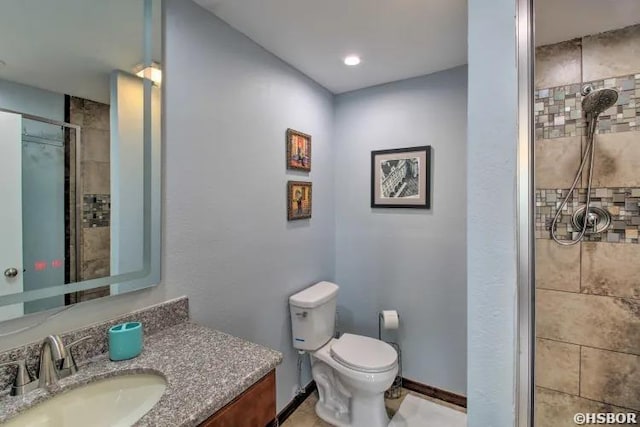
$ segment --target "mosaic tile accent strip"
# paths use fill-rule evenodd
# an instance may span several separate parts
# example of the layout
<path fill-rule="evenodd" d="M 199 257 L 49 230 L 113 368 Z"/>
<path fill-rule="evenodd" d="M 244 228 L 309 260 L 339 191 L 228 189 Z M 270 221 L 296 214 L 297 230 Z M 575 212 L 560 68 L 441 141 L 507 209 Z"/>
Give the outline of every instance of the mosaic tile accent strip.
<path fill-rule="evenodd" d="M 591 190 L 591 206 L 603 208 L 611 214 L 611 224 L 606 232 L 595 234 L 585 234 L 585 241 L 640 244 L 639 236 L 640 228 L 640 188 L 596 188 Z M 553 218 L 563 199 L 568 193 L 569 189 L 545 189 L 536 191 L 536 238 L 551 239 L 550 227 Z M 574 239 L 578 236 L 579 230 L 574 230 L 571 223 L 571 218 L 576 209 L 585 204 L 586 200 L 586 189 L 574 190 L 572 197 L 564 208 L 563 213 L 556 226 L 558 237 L 565 240 Z"/>
<path fill-rule="evenodd" d="M 111 207 L 109 194 L 85 194 L 83 197 L 83 228 L 106 227 L 110 226 L 110 209 Z"/>
<path fill-rule="evenodd" d="M 534 92 L 535 100 L 534 107 L 535 135 L 536 139 L 548 139 L 571 136 L 583 136 L 586 132 L 586 124 L 582 111 L 582 99 L 581 90 L 583 83 L 576 83 L 570 85 L 551 88 L 540 89 Z M 596 89 L 603 88 L 615 88 L 620 93 L 616 105 L 601 113 L 596 133 L 610 133 L 640 130 L 640 74 L 636 74 L 590 82 Z"/>

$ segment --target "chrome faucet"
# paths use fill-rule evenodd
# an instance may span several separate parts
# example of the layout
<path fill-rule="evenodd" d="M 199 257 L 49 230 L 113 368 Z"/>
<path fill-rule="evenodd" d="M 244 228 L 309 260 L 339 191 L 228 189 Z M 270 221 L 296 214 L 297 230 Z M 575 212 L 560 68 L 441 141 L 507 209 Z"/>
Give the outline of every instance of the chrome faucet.
<path fill-rule="evenodd" d="M 55 335 L 50 335 L 43 340 L 40 347 L 40 357 L 38 375 L 37 379 L 33 379 L 26 367 L 25 360 L 12 361 L 0 364 L 0 367 L 7 365 L 16 365 L 18 368 L 16 375 L 10 394 L 13 396 L 19 396 L 37 388 L 42 388 L 57 384 L 58 380 L 67 377 L 76 373 L 78 369 L 77 365 L 72 355 L 71 348 L 77 344 L 90 338 L 90 336 L 83 337 L 65 346 L 59 336 Z"/>
<path fill-rule="evenodd" d="M 40 360 L 38 374 L 38 387 L 41 388 L 50 386 L 57 383 L 60 376 L 60 371 L 65 358 L 67 357 L 67 352 L 60 338 L 56 335 L 50 335 L 43 340 L 40 349 Z"/>

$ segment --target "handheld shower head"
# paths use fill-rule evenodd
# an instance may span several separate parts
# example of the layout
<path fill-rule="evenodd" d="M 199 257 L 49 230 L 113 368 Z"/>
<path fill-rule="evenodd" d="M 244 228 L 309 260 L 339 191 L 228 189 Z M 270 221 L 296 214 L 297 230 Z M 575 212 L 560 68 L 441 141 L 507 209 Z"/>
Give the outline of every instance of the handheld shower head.
<path fill-rule="evenodd" d="M 584 97 L 582 101 L 582 109 L 587 117 L 595 118 L 604 111 L 613 106 L 617 101 L 618 97 L 618 93 L 616 90 L 607 88 L 593 90 L 593 89 L 583 91 Z"/>

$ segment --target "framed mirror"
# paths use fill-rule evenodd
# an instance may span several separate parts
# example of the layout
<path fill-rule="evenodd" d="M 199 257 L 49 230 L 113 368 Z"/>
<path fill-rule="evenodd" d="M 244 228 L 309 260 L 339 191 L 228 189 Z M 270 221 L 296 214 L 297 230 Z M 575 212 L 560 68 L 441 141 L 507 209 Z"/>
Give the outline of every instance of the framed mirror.
<path fill-rule="evenodd" d="M 162 0 L 3 0 L 0 22 L 0 193 L 0 321 L 158 284 L 160 276 L 160 164 L 162 105 Z"/>

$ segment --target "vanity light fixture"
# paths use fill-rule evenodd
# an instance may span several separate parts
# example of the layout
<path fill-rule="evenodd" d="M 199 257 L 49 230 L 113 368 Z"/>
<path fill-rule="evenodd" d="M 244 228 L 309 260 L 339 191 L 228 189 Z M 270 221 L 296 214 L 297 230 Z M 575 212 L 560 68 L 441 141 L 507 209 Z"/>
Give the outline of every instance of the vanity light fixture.
<path fill-rule="evenodd" d="M 158 86 L 162 83 L 162 70 L 159 63 L 153 62 L 151 66 L 145 68 L 142 64 L 135 67 L 134 71 L 137 76 L 148 79 Z"/>
<path fill-rule="evenodd" d="M 355 55 L 350 55 L 344 58 L 344 64 L 348 66 L 355 66 L 359 64 L 360 64 L 361 60 L 359 56 Z"/>

